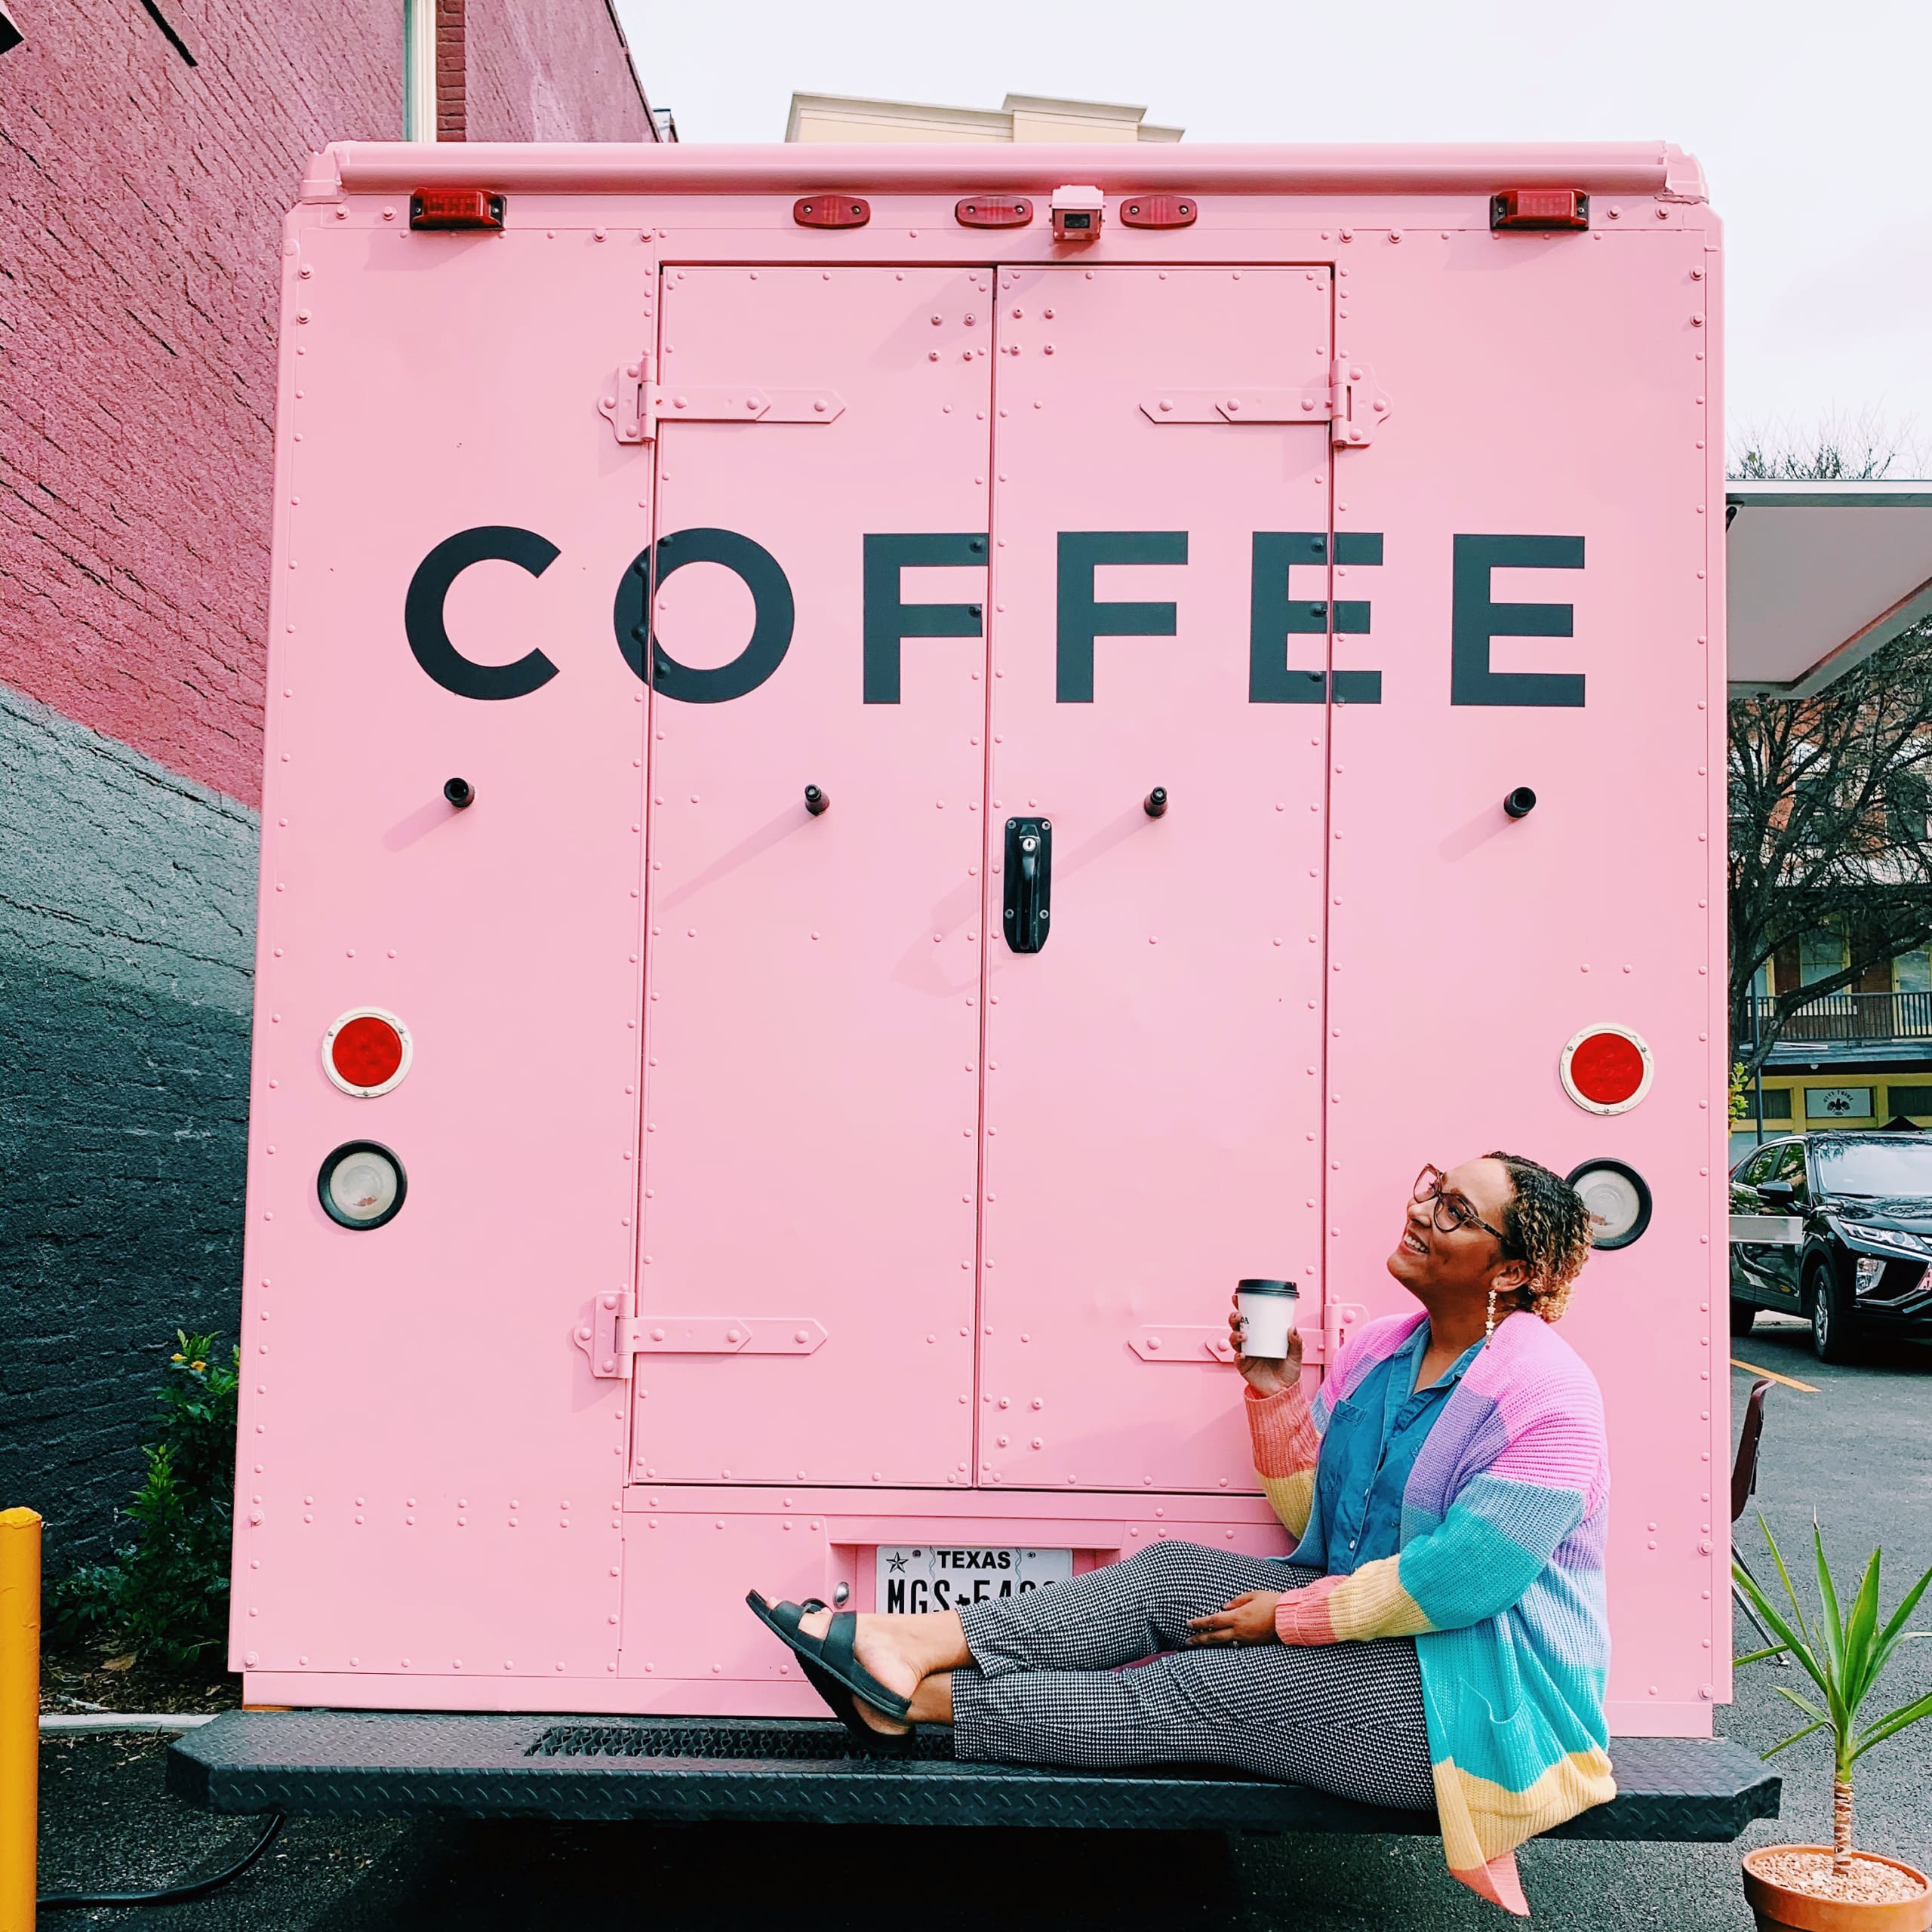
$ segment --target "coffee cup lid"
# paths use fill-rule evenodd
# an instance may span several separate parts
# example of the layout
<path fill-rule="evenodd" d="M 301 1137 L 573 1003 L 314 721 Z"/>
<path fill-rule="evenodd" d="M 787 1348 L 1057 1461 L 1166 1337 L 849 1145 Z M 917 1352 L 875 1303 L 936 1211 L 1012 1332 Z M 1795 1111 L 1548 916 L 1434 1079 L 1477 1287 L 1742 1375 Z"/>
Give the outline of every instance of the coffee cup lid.
<path fill-rule="evenodd" d="M 1281 1295 L 1298 1299 L 1298 1289 L 1294 1281 L 1278 1279 L 1243 1278 L 1238 1282 L 1238 1293 Z"/>

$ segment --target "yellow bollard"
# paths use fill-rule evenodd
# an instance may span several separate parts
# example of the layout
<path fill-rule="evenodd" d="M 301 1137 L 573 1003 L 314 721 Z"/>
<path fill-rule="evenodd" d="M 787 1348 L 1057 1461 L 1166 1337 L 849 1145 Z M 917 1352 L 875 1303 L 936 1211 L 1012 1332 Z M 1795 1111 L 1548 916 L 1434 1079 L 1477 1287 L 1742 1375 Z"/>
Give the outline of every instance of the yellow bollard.
<path fill-rule="evenodd" d="M 0 1512 L 0 1932 L 31 1932 L 35 1919 L 42 1518 L 23 1507 Z"/>

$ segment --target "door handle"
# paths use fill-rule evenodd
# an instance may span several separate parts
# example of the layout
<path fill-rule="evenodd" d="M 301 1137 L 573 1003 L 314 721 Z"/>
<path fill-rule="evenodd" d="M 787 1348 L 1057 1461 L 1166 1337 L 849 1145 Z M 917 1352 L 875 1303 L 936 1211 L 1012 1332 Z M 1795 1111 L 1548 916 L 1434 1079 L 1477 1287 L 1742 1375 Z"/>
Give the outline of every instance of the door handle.
<path fill-rule="evenodd" d="M 1035 953 L 1042 949 L 1048 936 L 1051 876 L 1051 821 L 1042 817 L 1015 817 L 1007 820 L 1004 853 L 1004 932 L 1011 949 L 1019 953 Z"/>

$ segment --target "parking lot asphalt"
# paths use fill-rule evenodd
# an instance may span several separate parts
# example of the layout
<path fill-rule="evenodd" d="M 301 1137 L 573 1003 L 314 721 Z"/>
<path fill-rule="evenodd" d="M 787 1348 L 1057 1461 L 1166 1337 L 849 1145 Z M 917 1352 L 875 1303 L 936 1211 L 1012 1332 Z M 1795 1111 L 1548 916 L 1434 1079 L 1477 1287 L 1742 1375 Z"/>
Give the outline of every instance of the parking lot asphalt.
<path fill-rule="evenodd" d="M 1438 1841 L 1062 1832 L 549 1825 L 537 1822 L 349 1823 L 293 1820 L 257 1868 L 207 1899 L 172 1907 L 50 1913 L 42 1922 L 289 1932 L 494 1932 L 605 1916 L 708 1932 L 814 1932 L 880 1921 L 932 1932 L 1032 1932 L 1105 1925 L 1112 1932 L 1247 1932 L 1291 1921 L 1300 1932 L 1426 1927 L 1432 1932 L 1494 1931 L 1503 1918 L 1446 1877 Z M 1817 1363 L 1799 1324 L 1764 1317 L 1757 1333 L 1732 1343 L 1737 1358 L 1813 1387 L 1774 1387 L 1767 1409 L 1758 1502 L 1804 1586 L 1814 1511 L 1835 1564 L 1855 1574 L 1874 1544 L 1884 1547 L 1887 1606 L 1932 1562 L 1932 1346 L 1886 1346 L 1846 1367 Z M 1753 1826 L 1740 1846 L 1532 1843 L 1520 1861 L 1537 1924 L 1562 1932 L 1747 1932 L 1737 1874 L 1739 1850 L 1760 1842 L 1818 1841 L 1829 1830 L 1829 1758 L 1815 1738 L 1786 1753 L 1783 1818 Z M 151 1887 L 217 1870 L 256 1835 L 251 1821 L 210 1817 L 167 1795 L 162 1781 L 165 1740 L 109 1736 L 49 1741 L 42 1748 L 42 1890 Z M 1879 1747 L 1858 1767 L 1859 1844 L 1932 1869 L 1932 1721 Z M 1759 1664 L 1738 1674 L 1736 1703 L 1718 1712 L 1718 1729 L 1761 1751 L 1799 1721 L 1775 1687 L 1795 1675 Z M 1932 1690 L 1932 1644 L 1906 1645 L 1881 1690 L 1885 1709 Z M 1748 1512 L 1738 1542 L 1761 1577 L 1761 1538 Z M 1752 1377 L 1733 1369 L 1737 1416 Z M 1740 1618 L 1740 1653 L 1757 1641 Z"/>

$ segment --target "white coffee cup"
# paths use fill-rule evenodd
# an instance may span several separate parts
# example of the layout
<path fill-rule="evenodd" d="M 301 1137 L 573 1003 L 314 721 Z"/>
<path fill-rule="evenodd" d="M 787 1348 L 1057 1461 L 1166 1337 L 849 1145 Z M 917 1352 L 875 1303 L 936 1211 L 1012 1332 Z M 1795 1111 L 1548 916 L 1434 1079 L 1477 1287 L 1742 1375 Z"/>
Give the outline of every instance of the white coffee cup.
<path fill-rule="evenodd" d="M 1299 1296 L 1296 1284 L 1287 1280 L 1249 1278 L 1238 1282 L 1236 1298 L 1242 1334 L 1241 1352 L 1248 1358 L 1280 1360 L 1287 1357 L 1290 1338 L 1296 1329 Z"/>

